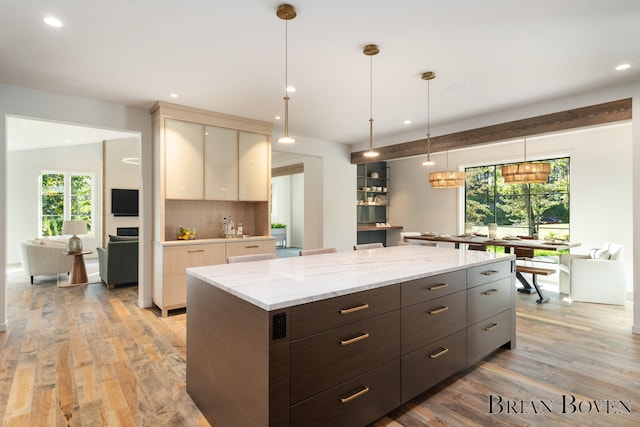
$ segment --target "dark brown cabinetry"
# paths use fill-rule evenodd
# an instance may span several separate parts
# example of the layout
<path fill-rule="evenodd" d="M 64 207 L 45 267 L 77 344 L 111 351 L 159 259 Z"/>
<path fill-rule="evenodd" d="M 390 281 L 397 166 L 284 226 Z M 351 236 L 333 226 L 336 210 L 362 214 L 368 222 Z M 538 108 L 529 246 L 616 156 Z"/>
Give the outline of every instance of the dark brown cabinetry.
<path fill-rule="evenodd" d="M 187 390 L 210 422 L 220 427 L 241 426 L 365 426 L 441 381 L 473 364 L 501 346 L 515 347 L 515 275 L 512 258 L 482 265 L 272 311 L 266 311 L 189 275 L 188 297 L 191 302 L 187 339 Z M 274 325 L 284 319 L 283 328 L 279 329 Z"/>

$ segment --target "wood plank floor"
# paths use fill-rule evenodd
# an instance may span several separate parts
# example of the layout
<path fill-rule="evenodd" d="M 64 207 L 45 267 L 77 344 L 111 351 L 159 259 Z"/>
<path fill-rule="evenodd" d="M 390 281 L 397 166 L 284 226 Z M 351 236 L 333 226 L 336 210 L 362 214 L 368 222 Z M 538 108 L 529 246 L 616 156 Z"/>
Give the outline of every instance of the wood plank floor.
<path fill-rule="evenodd" d="M 8 273 L 9 330 L 0 334 L 0 418 L 3 426 L 209 426 L 185 391 L 186 314 L 180 313 L 161 319 L 158 310 L 138 309 L 136 287 L 124 287 L 109 291 L 101 283 L 68 288 L 57 288 L 55 281 L 38 281 L 32 286 L 20 271 Z M 518 294 L 517 333 L 517 350 L 501 350 L 475 366 L 449 379 L 374 423 L 373 427 L 462 426 L 640 426 L 640 336 L 631 334 L 632 306 L 622 307 L 562 302 L 557 294 L 549 293 L 551 302 L 541 305 L 535 303 L 536 295 Z"/>

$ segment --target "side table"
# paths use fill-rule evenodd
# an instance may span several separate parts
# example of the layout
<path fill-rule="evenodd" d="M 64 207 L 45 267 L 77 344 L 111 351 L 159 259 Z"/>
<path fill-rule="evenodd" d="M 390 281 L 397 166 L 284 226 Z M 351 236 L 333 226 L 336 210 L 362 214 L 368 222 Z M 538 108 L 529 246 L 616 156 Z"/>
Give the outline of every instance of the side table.
<path fill-rule="evenodd" d="M 63 254 L 74 257 L 73 260 L 72 269 L 68 286 L 88 283 L 88 279 L 84 259 L 84 255 L 93 253 L 90 251 L 84 251 L 73 253 L 65 251 Z M 66 285 L 59 284 L 59 286 L 64 286 Z"/>

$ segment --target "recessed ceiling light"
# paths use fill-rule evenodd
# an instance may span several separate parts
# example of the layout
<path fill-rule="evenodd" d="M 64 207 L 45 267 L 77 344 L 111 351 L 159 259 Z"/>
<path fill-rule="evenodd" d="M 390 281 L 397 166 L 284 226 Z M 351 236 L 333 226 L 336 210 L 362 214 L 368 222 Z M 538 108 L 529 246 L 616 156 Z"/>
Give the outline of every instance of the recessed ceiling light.
<path fill-rule="evenodd" d="M 404 123 L 406 125 L 408 125 L 412 123 L 412 121 L 410 120 L 404 120 L 403 124 Z"/>
<path fill-rule="evenodd" d="M 296 91 L 295 87 L 291 86 L 289 86 L 286 88 L 286 92 L 296 92 Z"/>
<path fill-rule="evenodd" d="M 53 16 L 48 16 L 43 19 L 43 21 L 49 26 L 58 28 L 63 26 L 63 23 L 57 18 Z"/>
<path fill-rule="evenodd" d="M 630 64 L 619 64 L 615 69 L 619 71 L 628 69 L 629 67 L 630 69 Z"/>
<path fill-rule="evenodd" d="M 279 116 L 275 116 L 275 120 L 279 120 L 282 118 Z"/>
<path fill-rule="evenodd" d="M 170 97 L 175 98 L 179 97 L 178 96 L 178 94 L 176 93 L 172 93 L 171 92 Z"/>

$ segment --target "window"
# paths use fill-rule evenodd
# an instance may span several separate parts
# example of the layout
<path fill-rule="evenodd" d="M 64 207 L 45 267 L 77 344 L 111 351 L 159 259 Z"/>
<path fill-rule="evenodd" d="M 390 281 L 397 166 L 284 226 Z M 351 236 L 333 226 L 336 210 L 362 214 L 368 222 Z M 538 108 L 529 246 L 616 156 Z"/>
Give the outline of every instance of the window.
<path fill-rule="evenodd" d="M 477 225 L 496 223 L 504 234 L 523 235 L 536 235 L 540 238 L 568 238 L 569 230 L 569 172 L 570 158 L 564 158 L 544 160 L 551 164 L 551 172 L 547 183 L 533 184 L 505 184 L 501 174 L 502 164 L 466 168 L 467 180 L 465 191 L 465 222 Z"/>
<path fill-rule="evenodd" d="M 63 220 L 83 220 L 87 223 L 88 233 L 92 235 L 93 203 L 93 175 L 72 174 L 65 172 L 48 172 L 41 175 L 40 184 L 40 236 L 61 236 Z"/>

